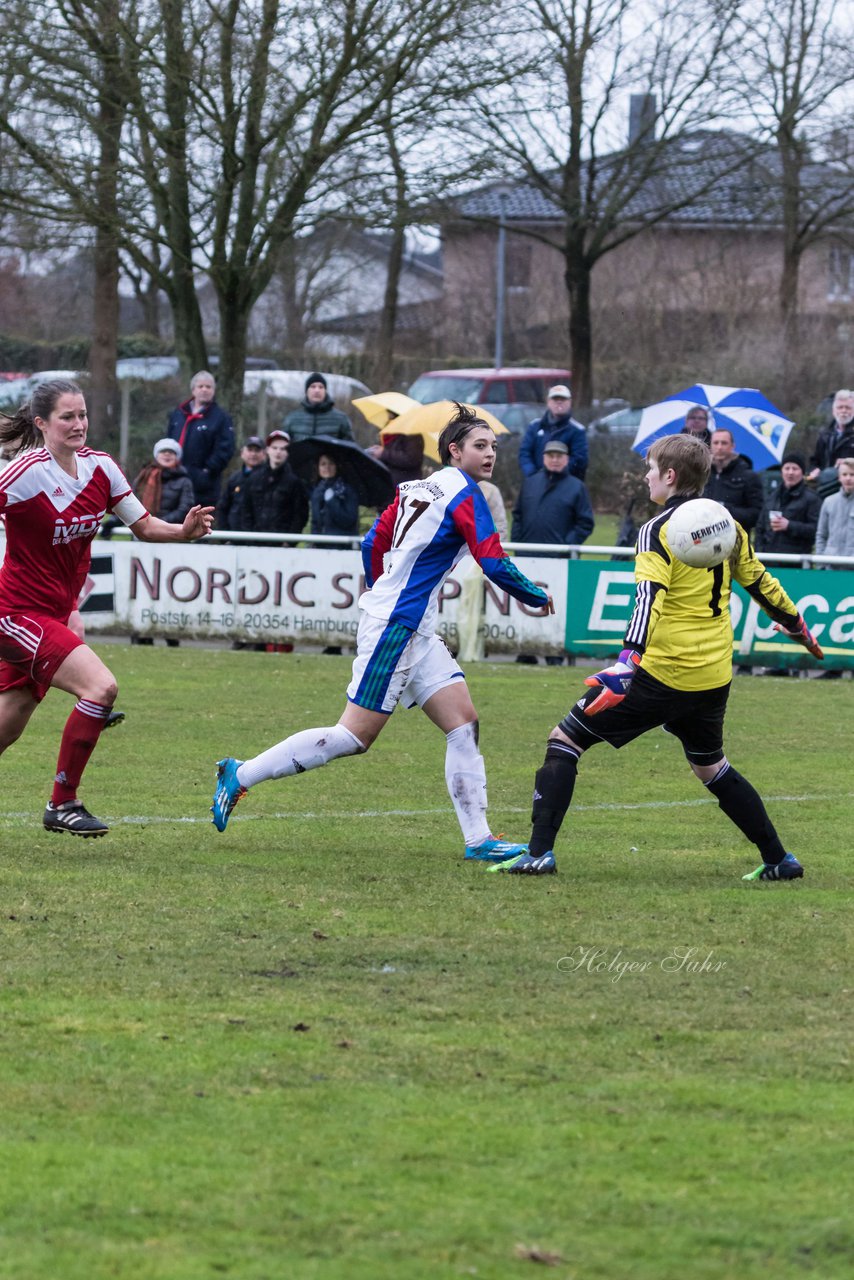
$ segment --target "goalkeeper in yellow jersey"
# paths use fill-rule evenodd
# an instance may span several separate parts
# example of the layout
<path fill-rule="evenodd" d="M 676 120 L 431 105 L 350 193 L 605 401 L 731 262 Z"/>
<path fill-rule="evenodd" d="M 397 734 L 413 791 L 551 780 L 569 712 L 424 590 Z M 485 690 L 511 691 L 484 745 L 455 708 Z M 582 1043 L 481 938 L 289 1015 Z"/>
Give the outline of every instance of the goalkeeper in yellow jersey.
<path fill-rule="evenodd" d="M 579 758 L 586 749 L 603 741 L 619 749 L 648 730 L 662 726 L 680 741 L 692 771 L 716 798 L 721 809 L 756 847 L 763 863 L 743 879 L 792 880 L 803 876 L 802 864 L 785 850 L 756 790 L 727 760 L 723 747 L 723 726 L 732 673 L 732 628 L 728 609 L 733 577 L 784 632 L 820 659 L 823 654 L 785 590 L 753 554 L 745 531 L 737 525 L 737 541 L 728 561 L 712 569 L 691 567 L 675 559 L 668 547 L 667 523 L 677 506 L 701 494 L 710 470 L 710 454 L 703 443 L 685 434 L 658 439 L 648 451 L 646 480 L 652 500 L 664 508 L 639 531 L 636 560 L 636 602 L 618 662 L 585 680 L 591 687 L 550 734 L 544 762 L 536 775 L 532 816 L 533 828 L 528 851 L 490 869 L 515 874 L 546 874 L 556 871 L 554 843 L 572 798 Z"/>

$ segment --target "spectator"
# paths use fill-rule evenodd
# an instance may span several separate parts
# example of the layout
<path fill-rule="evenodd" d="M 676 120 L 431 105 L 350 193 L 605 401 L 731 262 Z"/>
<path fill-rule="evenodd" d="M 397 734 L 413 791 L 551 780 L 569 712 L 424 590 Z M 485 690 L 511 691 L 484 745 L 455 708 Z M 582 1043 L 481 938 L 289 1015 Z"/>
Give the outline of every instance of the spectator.
<path fill-rule="evenodd" d="M 322 373 L 310 373 L 306 380 L 304 397 L 299 407 L 286 415 L 283 424 L 284 429 L 294 441 L 322 435 L 338 439 L 353 440 L 352 426 L 346 414 L 335 408 L 334 401 L 329 397 L 326 379 Z"/>
<path fill-rule="evenodd" d="M 544 468 L 523 480 L 514 510 L 511 541 L 522 543 L 550 543 L 564 546 L 584 543 L 594 528 L 594 516 L 585 484 L 570 473 L 569 448 L 563 440 L 552 440 L 546 443 L 543 456 Z"/>
<path fill-rule="evenodd" d="M 784 456 L 781 469 L 782 483 L 766 501 L 756 525 L 755 542 L 758 551 L 809 555 L 813 549 L 821 504 L 817 494 L 806 486 L 805 479 L 806 462 L 802 453 L 790 452 Z"/>
<path fill-rule="evenodd" d="M 814 452 L 810 460 L 811 469 L 807 478 L 811 481 L 818 480 L 822 471 L 834 468 L 838 459 L 854 457 L 854 391 L 841 389 L 835 393 L 832 410 L 833 418 L 831 424 L 819 432 Z"/>
<path fill-rule="evenodd" d="M 318 457 L 318 480 L 310 495 L 311 521 L 311 534 L 356 536 L 359 531 L 359 502 L 357 490 L 339 475 L 336 460 L 325 453 Z"/>
<path fill-rule="evenodd" d="M 526 429 L 519 451 L 519 463 L 524 476 L 531 476 L 542 469 L 545 443 L 552 440 L 562 440 L 568 448 L 570 474 L 583 481 L 585 477 L 588 463 L 588 445 L 584 427 L 571 417 L 572 397 L 568 386 L 560 384 L 552 387 L 548 392 L 546 413 L 542 417 L 531 422 Z"/>
<path fill-rule="evenodd" d="M 196 503 L 214 506 L 218 499 L 222 474 L 235 451 L 234 431 L 231 418 L 215 401 L 215 379 L 208 371 L 197 372 L 190 383 L 191 397 L 172 412 L 168 421 L 168 435 L 179 442 L 183 450 L 183 463 L 192 482 Z"/>
<path fill-rule="evenodd" d="M 134 481 L 134 489 L 143 504 L 150 513 L 169 523 L 182 523 L 194 503 L 194 490 L 189 476 L 182 463 L 182 448 L 176 440 L 167 437 L 157 441 L 153 449 L 154 462 L 143 468 Z"/>
<path fill-rule="evenodd" d="M 854 557 L 854 456 L 840 460 L 837 467 L 840 484 L 840 491 L 825 498 L 820 509 L 816 540 L 816 553 L 822 555 Z"/>
<path fill-rule="evenodd" d="M 257 532 L 301 533 L 308 517 L 308 500 L 302 484 L 293 472 L 288 461 L 290 438 L 285 431 L 276 429 L 266 437 L 266 463 L 252 470 L 246 486 L 244 511 L 247 530 Z"/>
<path fill-rule="evenodd" d="M 710 427 L 710 421 L 711 417 L 709 409 L 704 406 L 697 405 L 688 410 L 681 434 L 694 435 L 710 448 L 712 433 Z"/>
<path fill-rule="evenodd" d="M 562 439 L 546 441 L 543 453 L 543 469 L 524 479 L 514 508 L 511 541 L 519 543 L 549 543 L 562 546 L 582 544 L 594 529 L 594 516 L 586 488 L 582 481 L 570 474 L 569 448 Z M 561 665 L 563 655 L 550 655 L 545 658 L 548 665 Z M 537 661 L 535 655 L 521 654 L 518 660 L 528 663 Z"/>
<path fill-rule="evenodd" d="M 381 445 L 371 446 L 367 451 L 387 466 L 395 486 L 408 481 L 422 479 L 423 471 L 424 447 L 423 437 L 419 434 L 393 435 L 384 436 Z"/>
<path fill-rule="evenodd" d="M 763 505 L 763 491 L 761 477 L 753 471 L 752 464 L 748 458 L 735 452 L 733 434 L 727 428 L 717 428 L 712 432 L 711 445 L 712 465 L 710 477 L 702 495 L 722 504 L 748 533 L 754 528 Z"/>
<path fill-rule="evenodd" d="M 241 449 L 241 467 L 225 482 L 216 512 L 215 528 L 222 531 L 240 531 L 245 529 L 245 491 L 250 473 L 256 468 L 264 464 L 266 457 L 264 441 L 259 436 L 249 436 Z"/>

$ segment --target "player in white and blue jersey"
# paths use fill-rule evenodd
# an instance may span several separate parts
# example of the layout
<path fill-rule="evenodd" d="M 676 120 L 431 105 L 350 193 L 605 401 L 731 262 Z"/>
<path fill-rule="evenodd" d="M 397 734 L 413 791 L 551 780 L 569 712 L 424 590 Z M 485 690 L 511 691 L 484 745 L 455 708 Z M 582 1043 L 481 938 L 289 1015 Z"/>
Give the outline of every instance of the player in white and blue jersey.
<path fill-rule="evenodd" d="M 550 596 L 523 576 L 502 548 L 489 508 L 477 482 L 491 477 L 496 457 L 494 432 L 472 410 L 459 406 L 439 439 L 442 469 L 428 478 L 400 484 L 394 502 L 381 514 L 364 540 L 362 549 L 367 589 L 359 600 L 361 616 L 347 706 L 336 726 L 299 731 L 253 759 L 242 762 L 230 756 L 220 761 L 212 811 L 214 824 L 222 832 L 235 805 L 248 788 L 268 779 L 292 776 L 369 749 L 399 702 L 408 707 L 418 705 L 446 735 L 445 780 L 463 833 L 466 859 L 497 863 L 520 854 L 526 847 L 495 839 L 488 824 L 485 765 L 478 748 L 478 718 L 462 671 L 435 630 L 441 587 L 459 560 L 469 551 L 490 579 L 528 606 L 552 610 Z"/>

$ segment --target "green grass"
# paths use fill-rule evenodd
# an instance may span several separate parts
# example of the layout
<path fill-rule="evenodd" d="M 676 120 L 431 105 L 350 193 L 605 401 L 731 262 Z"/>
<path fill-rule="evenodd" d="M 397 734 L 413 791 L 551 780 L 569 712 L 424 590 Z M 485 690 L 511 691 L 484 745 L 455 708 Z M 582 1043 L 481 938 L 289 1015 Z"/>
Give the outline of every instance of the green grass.
<path fill-rule="evenodd" d="M 217 753 L 251 754 L 294 729 L 337 720 L 349 671 L 348 659 L 115 646 L 101 650 L 118 676 L 127 723 L 103 737 L 86 777 L 84 799 L 115 826 L 103 841 L 45 834 L 39 825 L 68 699 L 53 693 L 3 761 L 2 987 L 0 991 L 0 1276 L 26 1280 L 195 1280 L 202 1277 L 362 1280 L 527 1276 L 543 1258 L 566 1280 L 753 1280 L 754 1276 L 848 1278 L 852 1269 L 850 816 L 848 683 L 738 679 L 730 702 L 728 755 L 763 790 L 786 843 L 806 861 L 807 877 L 795 885 L 742 884 L 756 858 L 689 774 L 674 740 L 655 733 L 617 754 L 604 747 L 586 757 L 558 853 L 560 875 L 523 883 L 462 862 L 459 833 L 444 789 L 442 737 L 419 712 L 399 712 L 369 755 L 252 791 L 221 836 L 206 820 Z M 532 780 L 547 732 L 579 688 L 579 672 L 498 664 L 471 668 L 470 683 L 480 712 L 495 826 L 524 839 Z M 687 947 L 700 972 L 665 961 Z"/>

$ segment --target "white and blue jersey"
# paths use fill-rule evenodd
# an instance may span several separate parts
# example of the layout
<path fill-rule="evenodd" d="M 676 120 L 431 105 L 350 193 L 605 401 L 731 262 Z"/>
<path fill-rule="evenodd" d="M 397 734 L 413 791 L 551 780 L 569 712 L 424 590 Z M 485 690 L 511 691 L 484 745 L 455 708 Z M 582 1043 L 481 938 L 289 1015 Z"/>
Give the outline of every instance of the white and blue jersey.
<path fill-rule="evenodd" d="M 367 589 L 360 599 L 360 607 L 371 616 L 391 622 L 411 632 L 434 633 L 438 615 L 438 600 L 442 585 L 460 559 L 469 551 L 487 576 L 500 587 L 530 607 L 545 607 L 548 594 L 527 579 L 502 548 L 489 507 L 477 483 L 459 468 L 447 467 L 427 478 L 400 484 L 394 502 L 380 515 L 363 541 L 362 552 Z"/>

